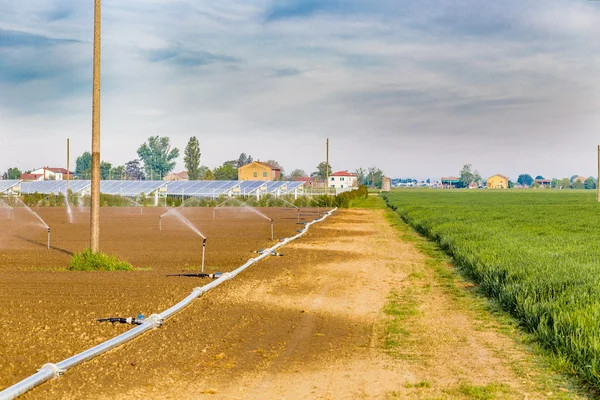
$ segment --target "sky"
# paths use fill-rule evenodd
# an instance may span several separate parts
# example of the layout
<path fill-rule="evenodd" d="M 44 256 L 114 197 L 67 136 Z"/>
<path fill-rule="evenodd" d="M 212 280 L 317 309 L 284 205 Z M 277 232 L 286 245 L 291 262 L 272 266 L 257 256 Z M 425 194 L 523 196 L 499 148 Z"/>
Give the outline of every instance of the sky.
<path fill-rule="evenodd" d="M 515 178 L 522 173 L 552 177 L 597 175 L 597 149 L 600 133 L 600 0 L 522 0 L 516 1 L 434 0 L 103 0 L 102 5 L 102 59 L 101 158 L 117 166 L 137 157 L 136 149 L 151 135 L 168 136 L 181 153 L 192 135 L 200 140 L 202 163 L 212 168 L 245 152 L 257 160 L 276 159 L 288 173 L 297 168 L 310 172 L 325 158 L 325 139 L 330 138 L 330 163 L 335 171 L 376 166 L 392 177 L 435 178 L 457 174 L 464 164 L 472 164 L 484 177 L 499 173 Z M 72 169 L 76 157 L 91 148 L 91 101 L 93 0 L 0 0 L 0 172 L 12 166 L 23 170 L 66 165 L 66 138 L 71 138 Z M 184 169 L 182 156 L 175 171 Z"/>

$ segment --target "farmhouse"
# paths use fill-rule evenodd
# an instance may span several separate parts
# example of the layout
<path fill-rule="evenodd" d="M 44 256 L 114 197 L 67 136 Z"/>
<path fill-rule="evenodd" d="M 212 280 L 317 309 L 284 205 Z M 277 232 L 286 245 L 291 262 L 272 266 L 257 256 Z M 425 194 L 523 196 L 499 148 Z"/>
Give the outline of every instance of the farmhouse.
<path fill-rule="evenodd" d="M 452 188 L 457 186 L 460 182 L 460 178 L 456 177 L 442 177 L 441 179 L 441 183 L 442 187 L 447 188 Z"/>
<path fill-rule="evenodd" d="M 254 180 L 271 181 L 280 179 L 281 172 L 280 168 L 277 168 L 271 165 L 264 162 L 258 161 L 253 162 L 238 168 L 238 180 Z"/>
<path fill-rule="evenodd" d="M 305 177 L 296 177 L 293 179 L 294 181 L 303 182 L 305 187 L 313 187 L 314 182 L 315 183 L 314 179 L 315 178 L 303 176 Z"/>
<path fill-rule="evenodd" d="M 332 188 L 338 188 L 342 189 L 345 188 L 349 188 L 357 186 L 357 175 L 346 171 L 339 171 L 334 173 L 330 176 L 329 187 Z"/>
<path fill-rule="evenodd" d="M 546 188 L 551 186 L 551 180 L 549 179 L 535 179 L 535 181 L 533 181 L 541 186 L 539 187 Z"/>
<path fill-rule="evenodd" d="M 490 189 L 507 189 L 508 187 L 508 177 L 498 174 L 497 174 L 488 178 L 487 183 L 487 187 Z"/>
<path fill-rule="evenodd" d="M 181 171 L 183 172 L 176 173 L 172 173 L 168 175 L 163 178 L 165 181 L 185 181 L 189 180 L 188 172 L 186 171 Z"/>
<path fill-rule="evenodd" d="M 34 170 L 29 173 L 22 174 L 20 178 L 22 180 L 38 181 L 49 180 L 62 180 L 73 179 L 73 172 L 68 171 L 64 168 L 52 168 L 45 166 L 45 167 Z"/>

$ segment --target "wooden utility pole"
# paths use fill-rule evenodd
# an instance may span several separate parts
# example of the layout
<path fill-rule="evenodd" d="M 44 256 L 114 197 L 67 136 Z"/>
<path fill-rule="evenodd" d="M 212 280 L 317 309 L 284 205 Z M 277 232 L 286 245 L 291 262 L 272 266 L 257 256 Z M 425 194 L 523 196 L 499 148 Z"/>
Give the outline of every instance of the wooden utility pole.
<path fill-rule="evenodd" d="M 327 196 L 329 193 L 329 140 L 327 137 L 326 142 L 326 183 L 325 181 L 326 186 L 326 190 Z"/>
<path fill-rule="evenodd" d="M 70 179 L 70 140 L 71 139 L 67 138 L 67 178 L 67 186 L 68 186 Z"/>
<path fill-rule="evenodd" d="M 100 77 L 101 55 L 101 0 L 94 0 L 94 33 L 93 56 L 93 85 L 92 108 L 92 154 L 91 177 L 91 200 L 90 223 L 90 248 L 92 253 L 96 253 L 100 251 L 100 223 L 99 219 L 100 209 Z"/>

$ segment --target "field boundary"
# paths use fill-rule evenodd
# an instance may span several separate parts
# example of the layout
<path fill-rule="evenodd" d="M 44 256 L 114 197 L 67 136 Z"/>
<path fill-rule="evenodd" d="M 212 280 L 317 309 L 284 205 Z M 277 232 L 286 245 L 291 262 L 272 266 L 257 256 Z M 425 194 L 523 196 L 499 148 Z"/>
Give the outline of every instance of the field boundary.
<path fill-rule="evenodd" d="M 221 277 L 204 286 L 194 288 L 191 294 L 176 304 L 159 314 L 154 314 L 147 318 L 145 322 L 128 331 L 58 363 L 48 363 L 43 365 L 38 372 L 0 392 L 0 400 L 10 400 L 15 398 L 51 379 L 58 377 L 72 367 L 94 358 L 162 325 L 167 319 L 186 308 L 196 299 L 205 293 L 237 275 L 261 260 L 270 256 L 279 248 L 303 236 L 313 224 L 324 220 L 335 212 L 338 208 L 334 208 L 313 221 L 306 223 L 297 235 L 283 239 L 273 246 L 264 250 L 259 256 L 250 259 L 244 264 L 231 272 L 223 273 Z"/>

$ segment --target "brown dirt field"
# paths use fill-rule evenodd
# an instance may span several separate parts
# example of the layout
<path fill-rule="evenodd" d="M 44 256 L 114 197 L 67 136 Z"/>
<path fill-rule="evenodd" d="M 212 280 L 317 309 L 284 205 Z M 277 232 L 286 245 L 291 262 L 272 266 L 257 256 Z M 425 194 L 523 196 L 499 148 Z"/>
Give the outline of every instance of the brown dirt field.
<path fill-rule="evenodd" d="M 382 211 L 343 210 L 323 223 L 315 224 L 307 235 L 280 250 L 286 256 L 267 258 L 194 302 L 191 306 L 167 321 L 164 326 L 80 366 L 24 395 L 28 399 L 126 399 L 149 398 L 186 399 L 251 399 L 470 398 L 463 389 L 467 385 L 499 387 L 492 398 L 546 398 L 554 396 L 543 391 L 531 376 L 537 374 L 527 354 L 489 322 L 481 323 L 437 284 L 424 256 L 412 244 L 398 240 L 398 233 L 384 220 Z M 188 231 L 174 227 L 158 233 L 155 215 L 116 215 L 105 219 L 104 247 L 139 266 L 151 266 L 152 270 L 121 273 L 79 273 L 30 270 L 32 266 L 54 269 L 65 264 L 69 257 L 58 249 L 73 251 L 86 245 L 86 223 L 81 223 L 79 242 L 71 243 L 73 225 L 57 226 L 56 251 L 42 252 L 37 244 L 0 235 L 0 246 L 19 245 L 35 260 L 35 264 L 15 249 L 0 247 L 0 279 L 8 290 L 0 292 L 0 307 L 8 312 L 0 316 L 0 364 L 5 367 L 0 383 L 3 388 L 28 375 L 47 362 L 56 362 L 130 328 L 93 322 L 96 317 L 159 312 L 178 301 L 201 283 L 196 279 L 166 278 L 163 274 L 199 263 L 198 244 Z M 268 221 L 229 217 L 215 222 L 200 214 L 195 221 L 209 238 L 208 264 L 227 272 L 248 259 L 251 249 L 267 245 Z M 417 311 L 406 321 L 404 342 L 393 353 L 385 348 L 387 317 L 382 311 L 392 290 L 410 295 Z M 278 236 L 291 236 L 297 228 L 291 210 L 277 215 Z M 31 230 L 23 232 L 13 227 L 12 235 L 43 243 L 46 237 Z M 42 210 L 51 219 L 56 210 Z"/>

